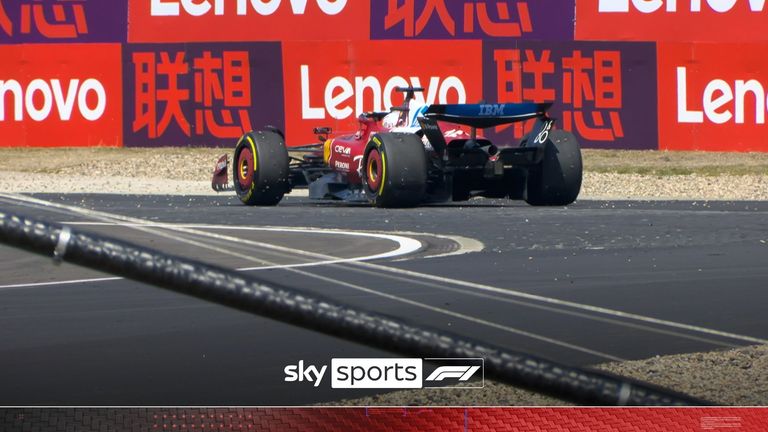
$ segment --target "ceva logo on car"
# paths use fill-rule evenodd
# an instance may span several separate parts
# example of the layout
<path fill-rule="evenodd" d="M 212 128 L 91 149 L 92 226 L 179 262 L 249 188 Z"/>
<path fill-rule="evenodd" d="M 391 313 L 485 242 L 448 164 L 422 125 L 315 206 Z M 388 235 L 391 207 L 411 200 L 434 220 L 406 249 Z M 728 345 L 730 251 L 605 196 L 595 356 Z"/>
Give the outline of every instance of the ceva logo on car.
<path fill-rule="evenodd" d="M 237 0 L 236 5 L 236 15 L 246 15 L 250 10 L 261 16 L 269 16 L 277 12 L 282 7 L 289 7 L 294 15 L 304 15 L 308 1 L 314 1 L 325 15 L 336 15 L 342 12 L 347 4 L 347 0 Z M 196 2 L 191 0 L 151 0 L 151 16 L 180 16 L 182 10 L 187 14 L 193 16 L 200 16 L 208 14 L 213 11 L 214 15 L 225 15 L 225 0 L 205 0 Z M 286 2 L 290 5 L 282 5 Z M 228 0 L 226 3 L 231 4 Z"/>

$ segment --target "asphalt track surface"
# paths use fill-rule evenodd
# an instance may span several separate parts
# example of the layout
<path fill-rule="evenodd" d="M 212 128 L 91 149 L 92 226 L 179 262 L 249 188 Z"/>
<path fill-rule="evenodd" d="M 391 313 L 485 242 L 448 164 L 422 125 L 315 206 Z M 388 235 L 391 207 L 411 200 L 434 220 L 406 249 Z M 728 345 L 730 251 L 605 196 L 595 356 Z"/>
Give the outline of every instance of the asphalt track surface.
<path fill-rule="evenodd" d="M 73 229 L 106 234 L 168 252 L 234 268 L 262 267 L 245 272 L 260 279 L 317 293 L 341 302 L 571 364 L 583 365 L 668 354 L 712 350 L 768 342 L 768 202 L 627 202 L 581 201 L 567 208 L 534 208 L 518 202 L 483 200 L 402 210 L 388 210 L 290 197 L 274 209 L 241 207 L 233 196 L 197 197 L 100 195 L 32 195 L 19 200 L 0 194 L 0 209 L 52 221 L 74 223 Z M 328 364 L 333 357 L 391 357 L 388 353 L 127 280 L 65 264 L 57 266 L 49 259 L 0 245 L 0 405 L 300 405 L 365 395 L 371 392 L 332 390 L 329 384 L 285 383 L 283 367 L 299 362 Z M 75 207 L 133 219 L 108 223 Z M 183 231 L 149 225 L 169 222 Z"/>

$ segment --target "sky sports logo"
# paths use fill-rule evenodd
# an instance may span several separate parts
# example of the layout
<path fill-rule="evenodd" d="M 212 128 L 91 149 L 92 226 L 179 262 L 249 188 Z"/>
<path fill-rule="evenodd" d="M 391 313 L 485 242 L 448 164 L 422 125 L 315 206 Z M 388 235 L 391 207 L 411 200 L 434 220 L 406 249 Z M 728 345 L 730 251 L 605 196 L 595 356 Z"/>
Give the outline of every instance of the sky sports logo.
<path fill-rule="evenodd" d="M 409 389 L 432 388 L 484 388 L 484 358 L 428 358 L 422 359 L 400 358 L 333 358 L 329 368 L 328 364 L 320 365 L 310 364 L 302 360 L 295 364 L 286 365 L 284 381 L 309 383 L 316 387 L 322 385 L 326 377 L 330 377 L 331 388 L 338 389 Z"/>

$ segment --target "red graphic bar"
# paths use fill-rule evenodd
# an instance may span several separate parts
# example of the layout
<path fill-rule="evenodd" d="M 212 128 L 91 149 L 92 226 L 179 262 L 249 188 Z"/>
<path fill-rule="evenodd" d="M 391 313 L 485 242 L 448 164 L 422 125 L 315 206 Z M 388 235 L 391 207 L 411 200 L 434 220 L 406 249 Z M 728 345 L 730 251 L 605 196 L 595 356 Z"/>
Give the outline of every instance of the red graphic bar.
<path fill-rule="evenodd" d="M 410 407 L 406 408 L 133 408 L 126 409 L 58 408 L 0 409 L 0 430 L 27 431 L 82 430 L 211 431 L 284 431 L 470 431 L 591 432 L 717 431 L 722 430 L 749 432 L 765 431 L 768 424 L 768 409 L 764 408 L 445 408 Z"/>

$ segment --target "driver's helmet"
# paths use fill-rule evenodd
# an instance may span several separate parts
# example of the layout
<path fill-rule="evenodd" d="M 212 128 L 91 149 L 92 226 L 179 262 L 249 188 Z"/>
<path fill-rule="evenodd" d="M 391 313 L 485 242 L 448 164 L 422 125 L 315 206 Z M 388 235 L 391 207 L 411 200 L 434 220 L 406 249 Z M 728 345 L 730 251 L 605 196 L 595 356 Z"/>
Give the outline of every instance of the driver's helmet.
<path fill-rule="evenodd" d="M 398 122 L 400 114 L 401 113 L 397 111 L 393 111 L 386 115 L 382 120 L 382 126 L 387 129 L 392 129 L 398 126 Z"/>
<path fill-rule="evenodd" d="M 418 103 L 415 99 L 409 102 L 409 108 L 408 117 L 405 124 L 400 121 L 401 113 L 400 111 L 393 111 L 383 118 L 382 123 L 383 127 L 390 129 L 398 127 L 419 127 L 418 118 L 422 117 L 430 105 Z"/>

